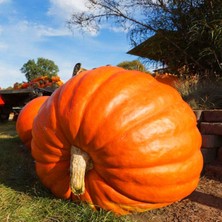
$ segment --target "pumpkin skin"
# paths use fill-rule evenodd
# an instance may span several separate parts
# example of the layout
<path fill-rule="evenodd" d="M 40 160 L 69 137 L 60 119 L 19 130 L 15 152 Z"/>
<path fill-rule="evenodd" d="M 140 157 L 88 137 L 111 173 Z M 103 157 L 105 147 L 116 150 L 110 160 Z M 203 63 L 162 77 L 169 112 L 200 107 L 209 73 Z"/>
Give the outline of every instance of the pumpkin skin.
<path fill-rule="evenodd" d="M 133 212 L 140 212 L 168 205 L 185 197 L 196 189 L 203 165 L 203 159 L 200 151 L 201 143 L 201 136 L 196 126 L 196 118 L 191 108 L 182 99 L 179 93 L 173 88 L 156 80 L 150 75 L 137 71 L 129 71 L 118 67 L 106 66 L 91 70 L 85 71 L 69 80 L 54 93 L 43 105 L 35 119 L 33 125 L 32 154 L 35 160 L 37 174 L 44 185 L 52 191 L 56 196 L 61 198 L 85 201 L 95 207 L 101 207 L 119 214 L 127 214 Z M 85 176 L 85 192 L 80 195 L 74 195 L 70 188 L 70 150 L 72 146 L 77 147 L 88 154 L 93 163 L 93 168 L 88 171 Z"/>
<path fill-rule="evenodd" d="M 21 140 L 28 149 L 32 148 L 31 147 L 32 133 L 32 129 L 33 121 L 43 103 L 46 101 L 49 96 L 43 96 L 35 98 L 29 102 L 23 107 L 18 116 L 16 123 L 16 129 L 17 133 Z"/>

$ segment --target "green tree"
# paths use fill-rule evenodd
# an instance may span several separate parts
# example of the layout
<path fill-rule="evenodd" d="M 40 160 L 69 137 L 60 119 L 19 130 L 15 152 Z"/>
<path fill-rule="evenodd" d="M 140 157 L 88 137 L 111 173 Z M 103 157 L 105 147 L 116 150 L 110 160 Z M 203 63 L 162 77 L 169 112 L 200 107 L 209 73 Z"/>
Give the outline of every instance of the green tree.
<path fill-rule="evenodd" d="M 28 60 L 28 62 L 23 65 L 21 69 L 20 69 L 22 73 L 24 73 L 27 80 L 29 82 L 35 78 L 39 77 L 40 76 L 49 76 L 47 77 L 57 76 L 59 69 L 57 65 L 51 60 L 43 58 L 38 58 L 36 63 L 34 60 Z"/>
<path fill-rule="evenodd" d="M 129 36 L 131 45 L 134 47 L 139 45 L 143 42 L 151 37 L 152 41 L 148 49 L 143 47 L 142 51 L 151 51 L 144 55 L 147 59 L 164 62 L 172 70 L 176 72 L 180 67 L 185 66 L 188 72 L 203 75 L 207 73 L 211 76 L 215 74 L 222 76 L 222 52 L 221 48 L 222 36 L 222 7 L 221 0 L 130 0 L 119 1 L 115 0 L 109 1 L 105 0 L 86 0 L 86 6 L 90 9 L 83 12 L 74 12 L 69 22 L 70 27 L 78 28 L 83 31 L 87 29 L 94 32 L 99 30 L 103 24 L 108 22 L 115 26 L 119 26 L 127 31 Z"/>
<path fill-rule="evenodd" d="M 148 72 L 147 71 L 144 65 L 138 60 L 135 60 L 131 61 L 124 61 L 116 65 L 119 67 L 121 67 L 128 70 L 136 70 L 144 72 Z"/>

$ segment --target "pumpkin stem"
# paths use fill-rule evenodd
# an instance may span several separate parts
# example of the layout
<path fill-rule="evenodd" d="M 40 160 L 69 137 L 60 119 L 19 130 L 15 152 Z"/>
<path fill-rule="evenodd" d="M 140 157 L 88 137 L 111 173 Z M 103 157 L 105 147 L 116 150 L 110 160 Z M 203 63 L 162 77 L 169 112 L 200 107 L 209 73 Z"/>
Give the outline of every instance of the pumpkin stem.
<path fill-rule="evenodd" d="M 85 179 L 85 172 L 92 168 L 92 162 L 88 154 L 80 149 L 74 146 L 71 146 L 71 151 L 70 170 L 70 183 L 71 191 L 76 195 L 80 195 L 84 193 L 85 191 L 85 183 L 84 179 Z"/>

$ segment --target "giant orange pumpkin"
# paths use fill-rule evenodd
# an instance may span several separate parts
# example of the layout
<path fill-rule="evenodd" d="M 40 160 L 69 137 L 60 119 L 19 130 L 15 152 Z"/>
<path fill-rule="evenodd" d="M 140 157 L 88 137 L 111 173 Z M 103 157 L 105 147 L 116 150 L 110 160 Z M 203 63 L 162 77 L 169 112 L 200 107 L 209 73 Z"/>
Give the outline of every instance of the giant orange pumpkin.
<path fill-rule="evenodd" d="M 168 205 L 189 195 L 197 186 L 203 162 L 200 150 L 201 144 L 201 136 L 196 126 L 196 119 L 192 110 L 175 89 L 159 82 L 149 75 L 138 71 L 131 71 L 116 67 L 107 66 L 83 72 L 69 80 L 54 93 L 43 105 L 34 121 L 33 126 L 32 154 L 36 163 L 36 172 L 43 184 L 53 192 L 57 197 L 76 200 L 86 201 L 96 208 L 98 206 L 107 210 L 111 210 L 118 214 L 124 214 L 162 207 Z"/>
<path fill-rule="evenodd" d="M 32 131 L 32 127 L 33 121 L 43 103 L 44 103 L 49 96 L 42 96 L 40 97 L 34 98 L 34 99 L 30 101 L 23 107 L 18 116 L 16 123 L 16 129 L 17 133 L 21 140 L 28 149 L 32 148 L 31 147 Z"/>

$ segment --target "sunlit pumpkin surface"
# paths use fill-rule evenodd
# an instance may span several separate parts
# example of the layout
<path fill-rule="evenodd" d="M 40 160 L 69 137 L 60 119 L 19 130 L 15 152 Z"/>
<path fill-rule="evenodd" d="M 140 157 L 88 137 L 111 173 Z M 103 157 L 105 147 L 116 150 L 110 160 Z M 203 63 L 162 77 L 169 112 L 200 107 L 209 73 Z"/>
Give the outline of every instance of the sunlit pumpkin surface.
<path fill-rule="evenodd" d="M 171 87 L 156 80 L 150 75 L 136 71 L 128 71 L 118 67 L 107 66 L 83 72 L 71 79 L 55 91 L 43 105 L 33 123 L 32 155 L 36 161 L 36 170 L 41 182 L 58 197 L 62 198 L 86 201 L 95 207 L 99 206 L 107 210 L 111 210 L 119 214 L 125 214 L 137 211 L 144 211 L 165 206 L 182 199 L 194 191 L 198 183 L 203 164 L 203 159 L 200 151 L 201 143 L 201 136 L 196 126 L 196 118 L 191 108 L 182 99 L 179 93 Z M 70 151 L 72 145 L 86 152 L 89 156 L 93 164 L 93 168 L 88 171 L 85 176 L 85 192 L 81 195 L 74 195 L 70 188 Z"/>

